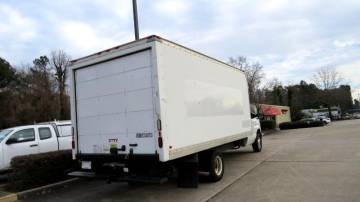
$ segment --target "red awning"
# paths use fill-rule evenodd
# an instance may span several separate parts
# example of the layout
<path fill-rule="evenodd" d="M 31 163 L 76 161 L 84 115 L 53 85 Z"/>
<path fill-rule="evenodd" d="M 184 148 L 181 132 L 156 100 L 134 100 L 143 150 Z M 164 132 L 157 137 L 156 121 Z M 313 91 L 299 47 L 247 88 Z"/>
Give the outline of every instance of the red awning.
<path fill-rule="evenodd" d="M 282 114 L 281 110 L 275 107 L 269 107 L 271 106 L 265 108 L 265 106 L 262 111 L 263 111 L 263 115 L 268 116 L 273 116 L 280 115 Z"/>

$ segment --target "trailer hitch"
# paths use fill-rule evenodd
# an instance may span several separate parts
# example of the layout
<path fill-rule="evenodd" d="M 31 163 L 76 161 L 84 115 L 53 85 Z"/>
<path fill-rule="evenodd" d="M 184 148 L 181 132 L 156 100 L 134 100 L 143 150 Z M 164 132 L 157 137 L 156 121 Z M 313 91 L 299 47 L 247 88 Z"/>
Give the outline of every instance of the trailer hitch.
<path fill-rule="evenodd" d="M 124 145 L 122 145 L 121 148 L 110 148 L 110 153 L 114 155 L 118 155 L 118 151 L 126 151 L 126 146 Z"/>

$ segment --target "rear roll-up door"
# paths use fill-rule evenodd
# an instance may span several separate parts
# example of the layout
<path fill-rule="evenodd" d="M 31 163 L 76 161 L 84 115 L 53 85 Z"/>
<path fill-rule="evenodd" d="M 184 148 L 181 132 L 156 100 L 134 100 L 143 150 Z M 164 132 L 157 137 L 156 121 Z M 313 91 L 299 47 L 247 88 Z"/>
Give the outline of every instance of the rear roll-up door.
<path fill-rule="evenodd" d="M 149 49 L 139 52 L 89 66 L 75 70 L 76 110 L 78 133 L 78 151 L 82 153 L 108 153 L 111 146 L 117 145 L 120 149 L 121 145 L 125 145 L 127 150 L 123 153 L 129 152 L 129 144 L 138 144 L 134 149 L 134 153 L 147 154 L 155 152 L 154 129 L 154 115 L 152 75 L 151 60 L 151 52 Z M 144 136 L 136 134 L 153 134 Z"/>

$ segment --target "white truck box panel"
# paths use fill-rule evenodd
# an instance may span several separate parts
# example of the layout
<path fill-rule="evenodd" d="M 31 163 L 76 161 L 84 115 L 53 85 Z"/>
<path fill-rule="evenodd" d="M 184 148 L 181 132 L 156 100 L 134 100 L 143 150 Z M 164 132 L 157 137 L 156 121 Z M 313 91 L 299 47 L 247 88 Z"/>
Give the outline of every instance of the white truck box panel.
<path fill-rule="evenodd" d="M 226 64 L 166 40 L 157 38 L 153 40 L 147 38 L 117 47 L 77 60 L 72 67 L 74 73 L 73 77 L 74 81 L 72 99 L 72 113 L 73 123 L 77 137 L 77 151 L 82 153 L 97 154 L 109 154 L 110 140 L 118 139 L 117 146 L 126 145 L 128 150 L 122 153 L 129 153 L 128 146 L 131 142 L 139 144 L 134 149 L 134 154 L 159 154 L 159 161 L 167 161 L 247 137 L 251 137 L 251 125 L 249 101 L 247 83 L 244 73 Z M 156 125 L 158 119 L 161 120 L 163 144 L 161 149 L 158 145 L 158 130 Z M 136 133 L 151 133 L 151 138 L 137 138 Z"/>
<path fill-rule="evenodd" d="M 82 153 L 109 153 L 110 147 L 115 143 L 119 149 L 122 145 L 126 145 L 127 150 L 122 153 L 129 153 L 129 144 L 136 143 L 139 145 L 133 149 L 135 154 L 144 154 L 155 153 L 155 142 L 154 137 L 136 140 L 136 133 L 154 133 L 154 119 L 153 90 L 151 76 L 150 51 L 146 50 L 141 52 L 122 57 L 112 60 L 88 66 L 87 67 L 75 70 L 77 114 L 78 150 Z"/>
<path fill-rule="evenodd" d="M 234 68 L 165 41 L 160 43 L 156 43 L 156 48 L 159 83 L 160 106 L 164 147 L 164 159 L 172 159 L 240 139 L 249 135 L 251 129 L 249 100 L 246 79 L 244 73 Z"/>

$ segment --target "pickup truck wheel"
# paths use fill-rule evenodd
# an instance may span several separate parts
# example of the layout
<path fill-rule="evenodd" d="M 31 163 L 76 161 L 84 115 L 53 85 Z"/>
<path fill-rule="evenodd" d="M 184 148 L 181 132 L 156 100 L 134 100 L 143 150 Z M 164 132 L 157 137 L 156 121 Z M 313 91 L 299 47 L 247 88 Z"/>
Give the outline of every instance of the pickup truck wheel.
<path fill-rule="evenodd" d="M 128 186 L 133 187 L 135 187 L 139 185 L 139 183 L 134 181 L 127 181 Z"/>
<path fill-rule="evenodd" d="M 253 151 L 256 152 L 261 152 L 262 148 L 262 134 L 259 132 L 258 131 L 257 136 L 253 144 L 252 145 Z"/>
<path fill-rule="evenodd" d="M 219 181 L 223 176 L 224 172 L 224 166 L 223 159 L 220 153 L 216 152 L 213 152 L 211 156 L 211 159 L 209 173 L 209 180 L 213 182 Z"/>

